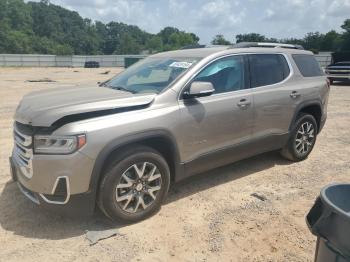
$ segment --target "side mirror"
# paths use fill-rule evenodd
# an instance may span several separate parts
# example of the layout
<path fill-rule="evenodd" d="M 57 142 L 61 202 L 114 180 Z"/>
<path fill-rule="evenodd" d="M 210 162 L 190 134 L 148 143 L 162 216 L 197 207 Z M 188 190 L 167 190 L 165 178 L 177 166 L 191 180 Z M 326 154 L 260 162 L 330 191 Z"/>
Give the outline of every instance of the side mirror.
<path fill-rule="evenodd" d="M 211 82 L 202 82 L 196 81 L 198 82 L 193 82 L 190 86 L 188 90 L 184 92 L 183 97 L 184 98 L 188 99 L 189 98 L 203 97 L 212 95 L 215 91 L 215 89 Z"/>

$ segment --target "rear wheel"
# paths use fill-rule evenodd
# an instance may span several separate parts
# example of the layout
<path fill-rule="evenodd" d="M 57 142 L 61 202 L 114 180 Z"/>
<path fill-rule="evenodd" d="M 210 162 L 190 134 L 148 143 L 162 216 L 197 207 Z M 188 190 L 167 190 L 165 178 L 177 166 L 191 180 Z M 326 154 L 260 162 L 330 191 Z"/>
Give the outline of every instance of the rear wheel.
<path fill-rule="evenodd" d="M 99 206 L 104 213 L 113 220 L 121 220 L 127 222 L 135 222 L 143 219 L 151 215 L 159 209 L 168 191 L 170 182 L 170 173 L 168 165 L 164 158 L 156 151 L 148 147 L 138 146 L 137 147 L 123 154 L 120 158 L 110 165 L 102 180 L 99 191 Z"/>
<path fill-rule="evenodd" d="M 287 145 L 283 148 L 281 152 L 282 156 L 292 161 L 301 161 L 307 158 L 311 152 L 315 144 L 317 135 L 317 124 L 315 119 L 312 115 L 303 113 L 298 116 L 291 133 Z"/>

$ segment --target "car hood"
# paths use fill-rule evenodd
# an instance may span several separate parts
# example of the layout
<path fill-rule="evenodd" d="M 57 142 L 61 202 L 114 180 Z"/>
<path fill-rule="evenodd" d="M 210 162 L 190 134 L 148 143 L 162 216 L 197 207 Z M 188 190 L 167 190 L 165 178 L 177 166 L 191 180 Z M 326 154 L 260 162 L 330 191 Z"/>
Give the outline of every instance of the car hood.
<path fill-rule="evenodd" d="M 56 88 L 33 92 L 25 95 L 17 108 L 14 118 L 18 122 L 35 126 L 49 127 L 55 122 L 67 116 L 111 110 L 116 109 L 125 109 L 149 105 L 154 99 L 156 95 L 154 94 L 133 94 L 108 88 L 96 86 L 91 87 L 70 87 Z"/>

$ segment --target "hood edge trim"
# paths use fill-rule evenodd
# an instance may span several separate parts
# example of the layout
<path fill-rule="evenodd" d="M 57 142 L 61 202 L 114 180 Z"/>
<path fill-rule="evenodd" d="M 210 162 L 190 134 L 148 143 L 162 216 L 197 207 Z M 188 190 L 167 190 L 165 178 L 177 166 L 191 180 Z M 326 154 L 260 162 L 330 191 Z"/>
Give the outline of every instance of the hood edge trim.
<path fill-rule="evenodd" d="M 131 106 L 120 108 L 109 109 L 97 111 L 79 113 L 77 114 L 67 115 L 57 120 L 50 126 L 54 128 L 54 130 L 55 130 L 69 123 L 71 123 L 89 119 L 104 116 L 133 111 L 145 109 L 149 107 L 150 103 L 148 104 L 132 106 Z"/>

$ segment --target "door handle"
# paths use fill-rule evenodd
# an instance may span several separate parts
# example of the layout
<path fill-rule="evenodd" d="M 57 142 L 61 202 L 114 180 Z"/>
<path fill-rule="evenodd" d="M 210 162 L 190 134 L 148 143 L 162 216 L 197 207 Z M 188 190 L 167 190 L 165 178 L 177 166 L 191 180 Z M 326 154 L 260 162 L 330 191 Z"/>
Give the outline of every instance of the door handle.
<path fill-rule="evenodd" d="M 294 99 L 295 99 L 301 96 L 301 94 L 296 91 L 293 91 L 290 95 L 291 98 Z"/>
<path fill-rule="evenodd" d="M 242 109 L 244 109 L 248 107 L 251 103 L 251 102 L 244 98 L 245 99 L 241 99 L 237 104 L 237 106 L 241 108 Z"/>

